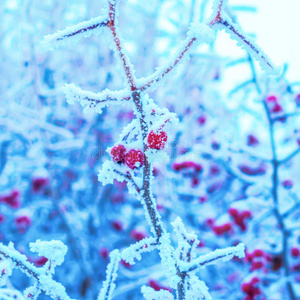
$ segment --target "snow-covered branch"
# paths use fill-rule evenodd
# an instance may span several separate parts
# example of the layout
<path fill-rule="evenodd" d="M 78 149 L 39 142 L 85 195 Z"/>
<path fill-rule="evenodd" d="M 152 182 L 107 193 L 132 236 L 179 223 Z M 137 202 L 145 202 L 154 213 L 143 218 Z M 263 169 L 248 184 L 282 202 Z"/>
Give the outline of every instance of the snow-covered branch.
<path fill-rule="evenodd" d="M 195 259 L 190 263 L 182 263 L 180 264 L 182 271 L 186 272 L 190 272 L 199 268 L 200 267 L 201 268 L 205 267 L 209 265 L 215 264 L 219 262 L 224 262 L 230 260 L 235 256 L 239 258 L 243 258 L 245 255 L 245 247 L 242 243 L 234 247 L 230 247 L 223 249 L 218 249 L 208 254 L 199 257 L 199 258 Z"/>
<path fill-rule="evenodd" d="M 61 241 L 54 241 L 46 242 L 38 241 L 35 243 L 31 243 L 31 250 L 37 252 L 41 255 L 45 255 L 48 259 L 48 261 L 44 267 L 37 268 L 27 260 L 27 257 L 16 250 L 11 242 L 8 246 L 0 244 L 0 257 L 2 258 L 5 268 L 1 272 L 7 276 L 2 276 L 2 283 L 4 285 L 13 268 L 18 268 L 29 277 L 30 277 L 36 280 L 35 286 L 28 288 L 25 292 L 27 298 L 35 299 L 36 295 L 33 295 L 33 291 L 38 295 L 42 290 L 47 295 L 54 299 L 71 300 L 71 298 L 67 295 L 64 287 L 59 283 L 53 280 L 51 274 L 55 265 L 60 265 L 63 261 L 67 248 Z M 5 267 L 5 262 L 10 264 Z"/>
<path fill-rule="evenodd" d="M 131 264 L 132 266 L 135 262 L 135 258 L 137 260 L 141 260 L 141 253 L 148 252 L 150 252 L 157 248 L 158 243 L 156 238 L 152 237 L 148 238 L 145 238 L 123 250 L 121 254 L 122 259 Z"/>
<path fill-rule="evenodd" d="M 207 25 L 201 24 L 192 24 L 185 40 L 172 55 L 168 62 L 151 75 L 147 77 L 138 80 L 139 90 L 144 91 L 149 88 L 156 89 L 158 84 L 162 83 L 169 75 L 173 74 L 178 68 L 180 64 L 184 63 L 189 56 L 189 54 L 200 42 L 211 43 L 214 37 L 214 32 Z"/>
<path fill-rule="evenodd" d="M 100 16 L 87 21 L 82 22 L 76 25 L 57 32 L 57 33 L 45 36 L 43 43 L 43 45 L 46 49 L 53 50 L 58 47 L 67 44 L 77 44 L 82 37 L 90 37 L 92 33 L 94 34 L 98 34 L 101 32 L 101 28 L 107 26 L 108 18 L 107 16 Z"/>
<path fill-rule="evenodd" d="M 67 99 L 68 103 L 74 104 L 77 100 L 84 109 L 85 114 L 94 111 L 101 114 L 103 108 L 109 104 L 119 104 L 120 102 L 129 101 L 131 98 L 130 94 L 128 90 L 115 91 L 105 90 L 100 93 L 94 93 L 89 91 L 85 91 L 78 87 L 73 84 L 66 84 L 63 89 Z"/>
<path fill-rule="evenodd" d="M 107 267 L 106 274 L 106 280 L 103 284 L 103 286 L 98 297 L 98 300 L 111 300 L 112 298 L 112 294 L 116 286 L 114 282 L 117 276 L 117 272 L 119 263 L 121 259 L 120 253 L 119 250 L 113 250 L 115 251 L 111 252 L 110 257 L 111 261 Z"/>

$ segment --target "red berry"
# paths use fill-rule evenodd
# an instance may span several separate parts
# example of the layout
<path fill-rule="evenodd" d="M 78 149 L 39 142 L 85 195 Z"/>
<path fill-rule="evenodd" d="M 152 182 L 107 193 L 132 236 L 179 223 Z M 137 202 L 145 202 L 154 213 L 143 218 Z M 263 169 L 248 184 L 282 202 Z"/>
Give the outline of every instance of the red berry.
<path fill-rule="evenodd" d="M 120 221 L 116 220 L 114 221 L 112 221 L 111 224 L 114 229 L 118 231 L 122 231 L 123 229 L 123 225 Z"/>
<path fill-rule="evenodd" d="M 252 256 L 255 257 L 260 257 L 264 256 L 264 254 L 263 250 L 259 249 L 257 249 L 253 251 Z"/>
<path fill-rule="evenodd" d="M 100 248 L 99 251 L 99 255 L 106 260 L 107 260 L 109 256 L 109 252 L 108 249 L 103 247 L 104 248 Z"/>
<path fill-rule="evenodd" d="M 156 133 L 153 130 L 149 133 L 147 141 L 149 146 L 151 149 L 155 149 L 160 150 L 164 148 L 168 138 L 166 133 L 164 131 L 160 131 Z"/>
<path fill-rule="evenodd" d="M 30 227 L 31 223 L 31 219 L 27 216 L 20 216 L 16 218 L 15 221 L 16 226 L 19 232 L 19 233 L 23 233 Z"/>
<path fill-rule="evenodd" d="M 237 218 L 239 214 L 238 210 L 234 208 L 230 208 L 228 211 L 229 215 L 233 217 L 233 218 Z"/>
<path fill-rule="evenodd" d="M 249 146 L 253 146 L 253 147 L 258 145 L 259 143 L 258 139 L 253 135 L 251 134 L 249 135 L 248 136 L 247 141 L 247 145 Z"/>
<path fill-rule="evenodd" d="M 32 191 L 36 193 L 40 192 L 48 185 L 49 181 L 49 179 L 47 178 L 33 178 L 32 181 Z"/>
<path fill-rule="evenodd" d="M 282 112 L 282 106 L 277 103 L 276 102 L 272 108 L 271 107 L 271 112 L 275 113 Z"/>
<path fill-rule="evenodd" d="M 297 257 L 300 256 L 300 250 L 297 248 L 293 247 L 291 250 L 291 254 L 293 257 Z"/>
<path fill-rule="evenodd" d="M 20 207 L 21 204 L 19 199 L 20 197 L 20 192 L 17 190 L 12 190 L 10 194 L 9 195 L 1 196 L 0 197 L 0 202 L 4 203 L 10 206 L 10 207 L 15 209 Z"/>
<path fill-rule="evenodd" d="M 252 215 L 251 211 L 247 210 L 245 211 L 243 211 L 241 215 L 242 218 L 251 218 L 252 216 Z"/>
<path fill-rule="evenodd" d="M 37 258 L 34 262 L 34 264 L 38 267 L 40 267 L 44 265 L 48 260 L 48 258 L 44 257 L 41 257 Z"/>
<path fill-rule="evenodd" d="M 203 116 L 200 116 L 198 119 L 198 121 L 200 125 L 204 125 L 206 122 L 206 118 L 203 114 Z"/>
<path fill-rule="evenodd" d="M 130 236 L 134 239 L 134 240 L 139 241 L 145 238 L 146 236 L 146 234 L 142 232 L 138 231 L 134 229 L 131 232 Z"/>
<path fill-rule="evenodd" d="M 117 145 L 119 146 L 114 146 L 111 150 L 111 155 L 112 159 L 115 163 L 119 163 L 120 164 L 125 162 L 125 158 L 126 148 L 122 145 Z"/>
<path fill-rule="evenodd" d="M 259 269 L 263 267 L 263 263 L 260 261 L 254 261 L 256 262 L 252 262 L 251 267 L 252 272 L 254 270 L 255 270 Z"/>
<path fill-rule="evenodd" d="M 271 103 L 277 102 L 278 99 L 277 98 L 275 95 L 271 95 L 266 98 L 266 102 L 273 102 Z"/>
<path fill-rule="evenodd" d="M 284 180 L 282 183 L 283 187 L 287 189 L 291 189 L 293 185 L 293 181 L 291 180 Z"/>
<path fill-rule="evenodd" d="M 239 165 L 238 167 L 242 173 L 246 174 L 247 175 L 252 176 L 261 175 L 266 173 L 266 169 L 263 165 L 256 168 L 251 167 L 246 165 Z"/>
<path fill-rule="evenodd" d="M 131 149 L 127 154 L 126 152 L 125 158 L 125 162 L 128 167 L 132 169 L 134 169 L 143 165 L 144 161 L 144 157 L 143 153 L 139 150 Z"/>

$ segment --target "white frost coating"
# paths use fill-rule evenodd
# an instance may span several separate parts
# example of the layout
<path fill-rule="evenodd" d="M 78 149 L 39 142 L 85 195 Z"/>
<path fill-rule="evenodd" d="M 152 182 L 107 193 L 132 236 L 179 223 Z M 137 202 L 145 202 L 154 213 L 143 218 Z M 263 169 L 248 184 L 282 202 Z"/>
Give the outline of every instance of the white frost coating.
<path fill-rule="evenodd" d="M 0 286 L 4 286 L 6 283 L 8 279 L 8 277 L 12 275 L 12 270 L 14 267 L 14 263 L 12 261 L 5 259 L 0 261 Z"/>
<path fill-rule="evenodd" d="M 190 277 L 187 277 L 188 288 L 186 289 L 186 293 L 185 295 L 187 300 L 211 300 L 212 298 L 209 293 L 208 290 L 208 288 L 204 282 L 199 280 L 196 276 L 192 275 L 188 276 Z"/>
<path fill-rule="evenodd" d="M 25 300 L 25 299 L 19 291 L 12 289 L 7 288 L 3 288 L 1 289 L 0 290 L 0 299 L 3 300 Z M 26 299 L 28 300 L 28 298 Z"/>
<path fill-rule="evenodd" d="M 155 291 L 153 288 L 145 286 L 142 286 L 141 291 L 146 300 L 174 300 L 174 298 L 172 294 L 169 291 L 165 290 Z M 187 297 L 186 299 L 188 299 Z"/>
<path fill-rule="evenodd" d="M 231 39 L 237 41 L 237 45 L 248 52 L 256 61 L 258 61 L 263 71 L 264 71 L 269 75 L 279 75 L 281 71 L 281 68 L 274 66 L 270 58 L 264 52 L 256 43 L 253 38 L 249 36 L 241 29 L 239 25 L 231 21 L 230 17 L 225 14 L 225 19 L 226 25 L 219 23 L 213 26 L 217 28 L 224 29 L 230 35 Z"/>
<path fill-rule="evenodd" d="M 115 91 L 111 91 L 107 89 L 100 93 L 96 93 L 88 91 L 85 91 L 78 87 L 73 84 L 66 84 L 63 90 L 66 96 L 68 104 L 73 104 L 78 101 L 83 108 L 84 106 L 84 113 L 88 113 L 95 112 L 101 114 L 103 108 L 109 104 L 117 104 L 121 101 L 130 99 L 130 91 L 128 90 Z"/>
<path fill-rule="evenodd" d="M 145 78 L 137 79 L 138 87 L 140 88 L 145 86 L 145 89 L 151 88 L 151 90 L 157 89 L 162 82 L 171 74 L 175 74 L 178 69 L 179 65 L 183 63 L 189 58 L 189 54 L 199 42 L 203 42 L 210 43 L 214 38 L 214 30 L 210 29 L 210 27 L 204 24 L 194 23 L 196 24 L 192 24 L 187 34 L 186 40 L 182 42 L 172 54 L 170 59 L 162 66 L 157 69 L 153 74 Z"/>
<path fill-rule="evenodd" d="M 51 260 L 51 267 L 58 266 L 56 265 L 61 265 L 63 262 L 68 249 L 66 245 L 65 245 L 60 241 L 55 240 L 49 241 L 45 241 L 37 240 L 36 242 L 32 243 L 30 243 L 30 251 L 38 253 L 39 256 L 43 256 Z"/>
<path fill-rule="evenodd" d="M 18 268 L 28 276 L 34 279 L 38 280 L 39 288 L 45 292 L 45 294 L 50 296 L 55 299 L 67 300 L 71 300 L 66 293 L 64 287 L 59 283 L 53 280 L 50 272 L 47 271 L 44 267 L 38 268 L 34 266 L 34 265 L 27 261 L 27 257 L 16 250 L 11 242 L 7 247 L 0 243 L 0 257 L 3 259 L 8 260 L 12 263 L 14 267 Z M 36 246 L 36 250 L 41 249 L 41 253 L 43 253 L 43 241 L 41 247 L 38 247 L 40 241 L 38 241 L 37 245 L 33 245 L 34 249 Z M 62 257 L 62 252 L 65 250 L 60 250 L 58 256 L 58 263 Z M 59 243 L 55 245 L 61 246 Z M 57 254 L 53 255 L 57 258 Z M 63 243 L 60 243 L 65 247 Z M 55 253 L 57 252 L 54 250 Z"/>
<path fill-rule="evenodd" d="M 112 295 L 116 285 L 115 284 L 114 282 L 117 276 L 117 272 L 119 263 L 121 259 L 121 256 L 119 250 L 115 250 L 111 252 L 110 256 L 110 260 L 111 260 L 108 266 L 107 265 L 106 276 L 106 280 L 103 284 L 103 286 L 98 297 L 98 300 L 108 300 L 112 299 Z"/>
<path fill-rule="evenodd" d="M 160 243 L 161 243 L 159 247 L 162 264 L 164 268 L 168 282 L 169 286 L 172 288 L 176 289 L 178 284 L 180 280 L 180 278 L 177 274 L 176 265 L 176 261 L 173 254 L 174 253 L 174 249 L 171 245 L 170 238 L 168 233 L 164 233 L 161 237 L 160 239 Z"/>
<path fill-rule="evenodd" d="M 157 248 L 157 239 L 153 237 L 149 237 L 151 238 L 145 238 L 142 240 L 130 246 L 122 251 L 121 256 L 123 260 L 132 265 L 135 264 L 135 259 L 137 260 L 141 260 L 141 253 L 148 252 L 150 252 Z"/>
<path fill-rule="evenodd" d="M 101 31 L 102 27 L 104 26 L 108 18 L 106 15 L 90 19 L 89 21 L 85 21 L 73 26 L 57 32 L 53 34 L 45 36 L 42 44 L 44 48 L 52 51 L 60 46 L 64 45 L 68 45 L 72 44 L 73 45 L 77 44 L 82 37 L 90 37 L 92 33 L 98 35 Z"/>
<path fill-rule="evenodd" d="M 196 255 L 195 250 L 199 242 L 197 238 L 197 236 L 194 232 L 190 233 L 187 233 L 187 232 L 182 221 L 180 217 L 177 217 L 173 223 L 172 221 L 172 225 L 177 236 L 178 246 L 176 250 L 176 256 L 178 260 L 187 261 L 194 258 Z"/>
<path fill-rule="evenodd" d="M 33 285 L 35 286 L 31 286 L 27 288 L 24 292 L 25 299 L 26 298 L 32 300 L 36 300 L 41 292 L 40 288 L 37 287 L 37 285 Z"/>
<path fill-rule="evenodd" d="M 245 255 L 245 245 L 241 243 L 240 244 L 234 247 L 228 247 L 224 249 L 218 249 L 210 253 L 201 256 L 189 263 L 183 262 L 180 263 L 181 269 L 182 271 L 195 270 L 198 268 L 202 268 L 207 266 L 210 265 L 215 264 L 221 261 L 224 262 L 228 261 L 234 257 L 235 256 L 239 258 L 243 258 Z"/>

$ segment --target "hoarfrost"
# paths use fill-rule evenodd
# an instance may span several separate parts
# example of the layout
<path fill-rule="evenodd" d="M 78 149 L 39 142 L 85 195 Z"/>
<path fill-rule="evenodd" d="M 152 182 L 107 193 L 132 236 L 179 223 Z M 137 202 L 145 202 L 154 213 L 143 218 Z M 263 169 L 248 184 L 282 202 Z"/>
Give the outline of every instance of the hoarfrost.
<path fill-rule="evenodd" d="M 115 284 L 114 282 L 117 276 L 117 271 L 119 263 L 121 259 L 121 256 L 119 250 L 115 250 L 111 252 L 110 257 L 111 261 L 108 266 L 106 272 L 106 279 L 105 281 L 98 297 L 98 300 L 110 300 L 112 299 L 112 295 L 116 285 Z"/>
<path fill-rule="evenodd" d="M 145 286 L 142 286 L 141 291 L 146 300 L 174 300 L 174 298 L 172 294 L 168 291 L 166 290 L 155 291 L 153 288 Z"/>

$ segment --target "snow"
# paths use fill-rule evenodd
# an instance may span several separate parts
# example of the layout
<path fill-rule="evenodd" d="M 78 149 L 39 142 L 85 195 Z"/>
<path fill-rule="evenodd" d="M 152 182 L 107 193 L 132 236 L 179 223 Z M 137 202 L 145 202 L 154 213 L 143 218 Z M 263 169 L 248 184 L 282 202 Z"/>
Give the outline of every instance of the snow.
<path fill-rule="evenodd" d="M 63 262 L 68 249 L 66 245 L 64 245 L 61 241 L 55 240 L 49 241 L 45 241 L 37 240 L 36 242 L 28 244 L 30 245 L 30 251 L 38 253 L 39 256 L 43 256 L 51 260 L 51 266 L 53 267 L 59 265 L 61 265 Z"/>
<path fill-rule="evenodd" d="M 138 242 L 130 246 L 122 251 L 121 256 L 123 260 L 132 265 L 135 264 L 135 260 L 141 260 L 141 253 L 150 252 L 157 248 L 157 239 L 153 237 L 149 237 L 151 238 L 145 238 Z"/>
<path fill-rule="evenodd" d="M 172 294 L 168 291 L 166 290 L 155 291 L 153 288 L 145 286 L 142 286 L 141 291 L 146 300 L 174 300 L 174 298 Z"/>

